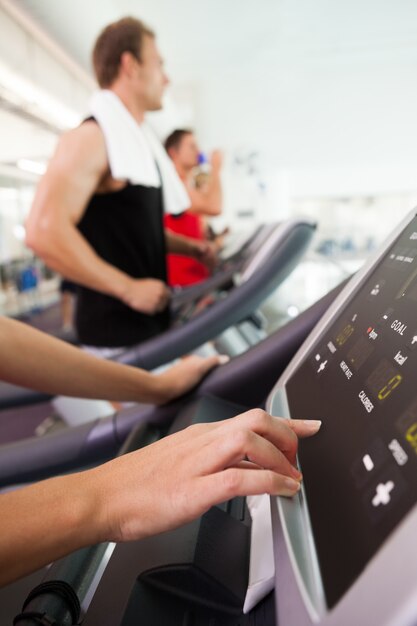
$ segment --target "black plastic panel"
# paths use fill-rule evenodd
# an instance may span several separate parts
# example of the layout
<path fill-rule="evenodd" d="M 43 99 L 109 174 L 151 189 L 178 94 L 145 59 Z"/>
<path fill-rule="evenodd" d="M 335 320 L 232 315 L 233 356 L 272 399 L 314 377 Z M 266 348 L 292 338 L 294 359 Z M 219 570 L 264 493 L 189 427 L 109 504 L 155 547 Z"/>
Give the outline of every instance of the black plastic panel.
<path fill-rule="evenodd" d="M 371 274 L 346 304 L 286 385 L 291 415 L 301 418 L 315 418 L 324 420 L 319 436 L 301 442 L 299 457 L 303 473 L 309 511 L 328 605 L 332 607 L 355 580 L 392 531 L 417 501 L 417 393 L 416 384 L 417 358 L 417 218 L 415 218 L 390 248 Z"/>

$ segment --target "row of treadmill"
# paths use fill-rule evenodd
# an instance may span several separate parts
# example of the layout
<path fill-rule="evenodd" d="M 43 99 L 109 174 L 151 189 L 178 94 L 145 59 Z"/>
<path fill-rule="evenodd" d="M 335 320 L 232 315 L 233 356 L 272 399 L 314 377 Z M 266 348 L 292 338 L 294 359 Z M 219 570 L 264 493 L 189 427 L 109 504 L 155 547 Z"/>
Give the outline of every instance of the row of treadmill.
<path fill-rule="evenodd" d="M 291 499 L 271 497 L 261 516 L 251 516 L 246 499 L 241 497 L 212 508 L 203 517 L 174 531 L 128 544 L 102 544 L 84 549 L 0 590 L 0 624 L 11 624 L 24 605 L 27 616 L 17 626 L 40 624 L 30 614 L 45 614 L 44 624 L 96 626 L 348 626 L 354 625 L 409 626 L 417 624 L 417 561 L 414 557 L 417 529 L 417 384 L 417 211 L 412 211 L 358 272 L 270 335 L 264 329 L 262 303 L 283 283 L 301 260 L 313 236 L 315 224 L 304 218 L 260 227 L 226 256 L 220 269 L 209 280 L 174 295 L 175 322 L 168 332 L 129 350 L 117 360 L 151 370 L 193 350 L 229 353 L 232 360 L 212 371 L 193 392 L 165 406 L 135 405 L 99 418 L 93 402 L 80 420 L 71 418 L 72 404 L 61 401 L 65 413 L 61 426 L 41 437 L 23 431 L 14 442 L 0 443 L 0 488 L 9 489 L 54 475 L 87 468 L 147 444 L 194 423 L 228 419 L 252 407 L 264 407 L 272 414 L 290 418 L 323 420 L 319 435 L 300 442 L 299 463 L 304 478 L 301 492 Z M 44 395 L 5 384 L 0 387 L 0 420 L 9 419 L 12 411 L 32 412 L 52 399 Z M 265 589 L 249 612 L 242 613 L 256 560 L 262 571 L 263 560 L 273 563 L 269 583 L 259 579 L 254 586 Z M 72 593 L 61 593 L 62 580 Z"/>

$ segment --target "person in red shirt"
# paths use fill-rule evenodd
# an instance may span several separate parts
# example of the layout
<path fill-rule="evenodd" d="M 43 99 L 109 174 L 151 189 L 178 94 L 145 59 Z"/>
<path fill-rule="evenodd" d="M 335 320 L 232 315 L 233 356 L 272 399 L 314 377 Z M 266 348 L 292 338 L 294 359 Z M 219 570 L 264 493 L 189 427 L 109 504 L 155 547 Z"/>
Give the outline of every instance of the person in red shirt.
<path fill-rule="evenodd" d="M 178 215 L 165 215 L 165 228 L 177 233 L 198 240 L 207 240 L 206 217 L 220 215 L 222 208 L 222 193 L 220 175 L 222 160 L 221 152 L 216 150 L 211 154 L 210 173 L 196 180 L 194 175 L 195 169 L 199 162 L 199 149 L 195 136 L 191 130 L 177 129 L 170 134 L 165 142 L 165 147 L 174 164 L 177 172 L 187 189 L 191 202 L 190 209 Z M 168 275 L 168 281 L 171 286 L 187 286 L 201 281 L 209 277 L 209 271 L 206 265 L 197 260 L 178 254 L 169 254 L 167 259 Z"/>

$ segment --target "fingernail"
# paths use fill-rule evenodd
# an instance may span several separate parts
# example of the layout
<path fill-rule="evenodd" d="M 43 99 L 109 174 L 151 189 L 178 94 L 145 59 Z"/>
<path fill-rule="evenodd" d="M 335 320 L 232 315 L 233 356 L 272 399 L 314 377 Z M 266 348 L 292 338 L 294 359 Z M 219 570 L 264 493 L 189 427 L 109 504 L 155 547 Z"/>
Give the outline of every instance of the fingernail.
<path fill-rule="evenodd" d="M 219 358 L 219 363 L 221 364 L 225 364 L 229 362 L 230 361 L 230 357 L 227 355 L 220 355 Z"/>
<path fill-rule="evenodd" d="M 284 482 L 284 486 L 287 490 L 293 494 L 297 493 L 300 490 L 301 486 L 300 482 L 296 481 L 289 477 L 285 477 Z"/>
<path fill-rule="evenodd" d="M 296 468 L 292 466 L 291 469 L 291 473 L 294 478 L 298 481 L 301 481 L 302 479 L 302 473 Z"/>
<path fill-rule="evenodd" d="M 322 421 L 320 420 L 303 420 L 303 422 L 308 428 L 312 432 L 317 432 L 320 428 L 322 424 Z"/>

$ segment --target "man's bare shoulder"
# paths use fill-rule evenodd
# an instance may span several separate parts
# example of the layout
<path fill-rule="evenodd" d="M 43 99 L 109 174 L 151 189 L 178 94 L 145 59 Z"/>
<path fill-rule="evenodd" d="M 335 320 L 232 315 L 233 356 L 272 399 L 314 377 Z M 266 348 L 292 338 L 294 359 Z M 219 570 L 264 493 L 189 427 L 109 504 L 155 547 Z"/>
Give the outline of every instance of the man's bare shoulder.
<path fill-rule="evenodd" d="M 71 169 L 76 169 L 88 167 L 94 170 L 106 171 L 108 164 L 106 148 L 103 134 L 99 126 L 95 121 L 91 120 L 83 123 L 79 126 L 66 132 L 60 137 L 55 154 L 53 158 L 53 164 L 58 167 L 63 164 Z"/>

